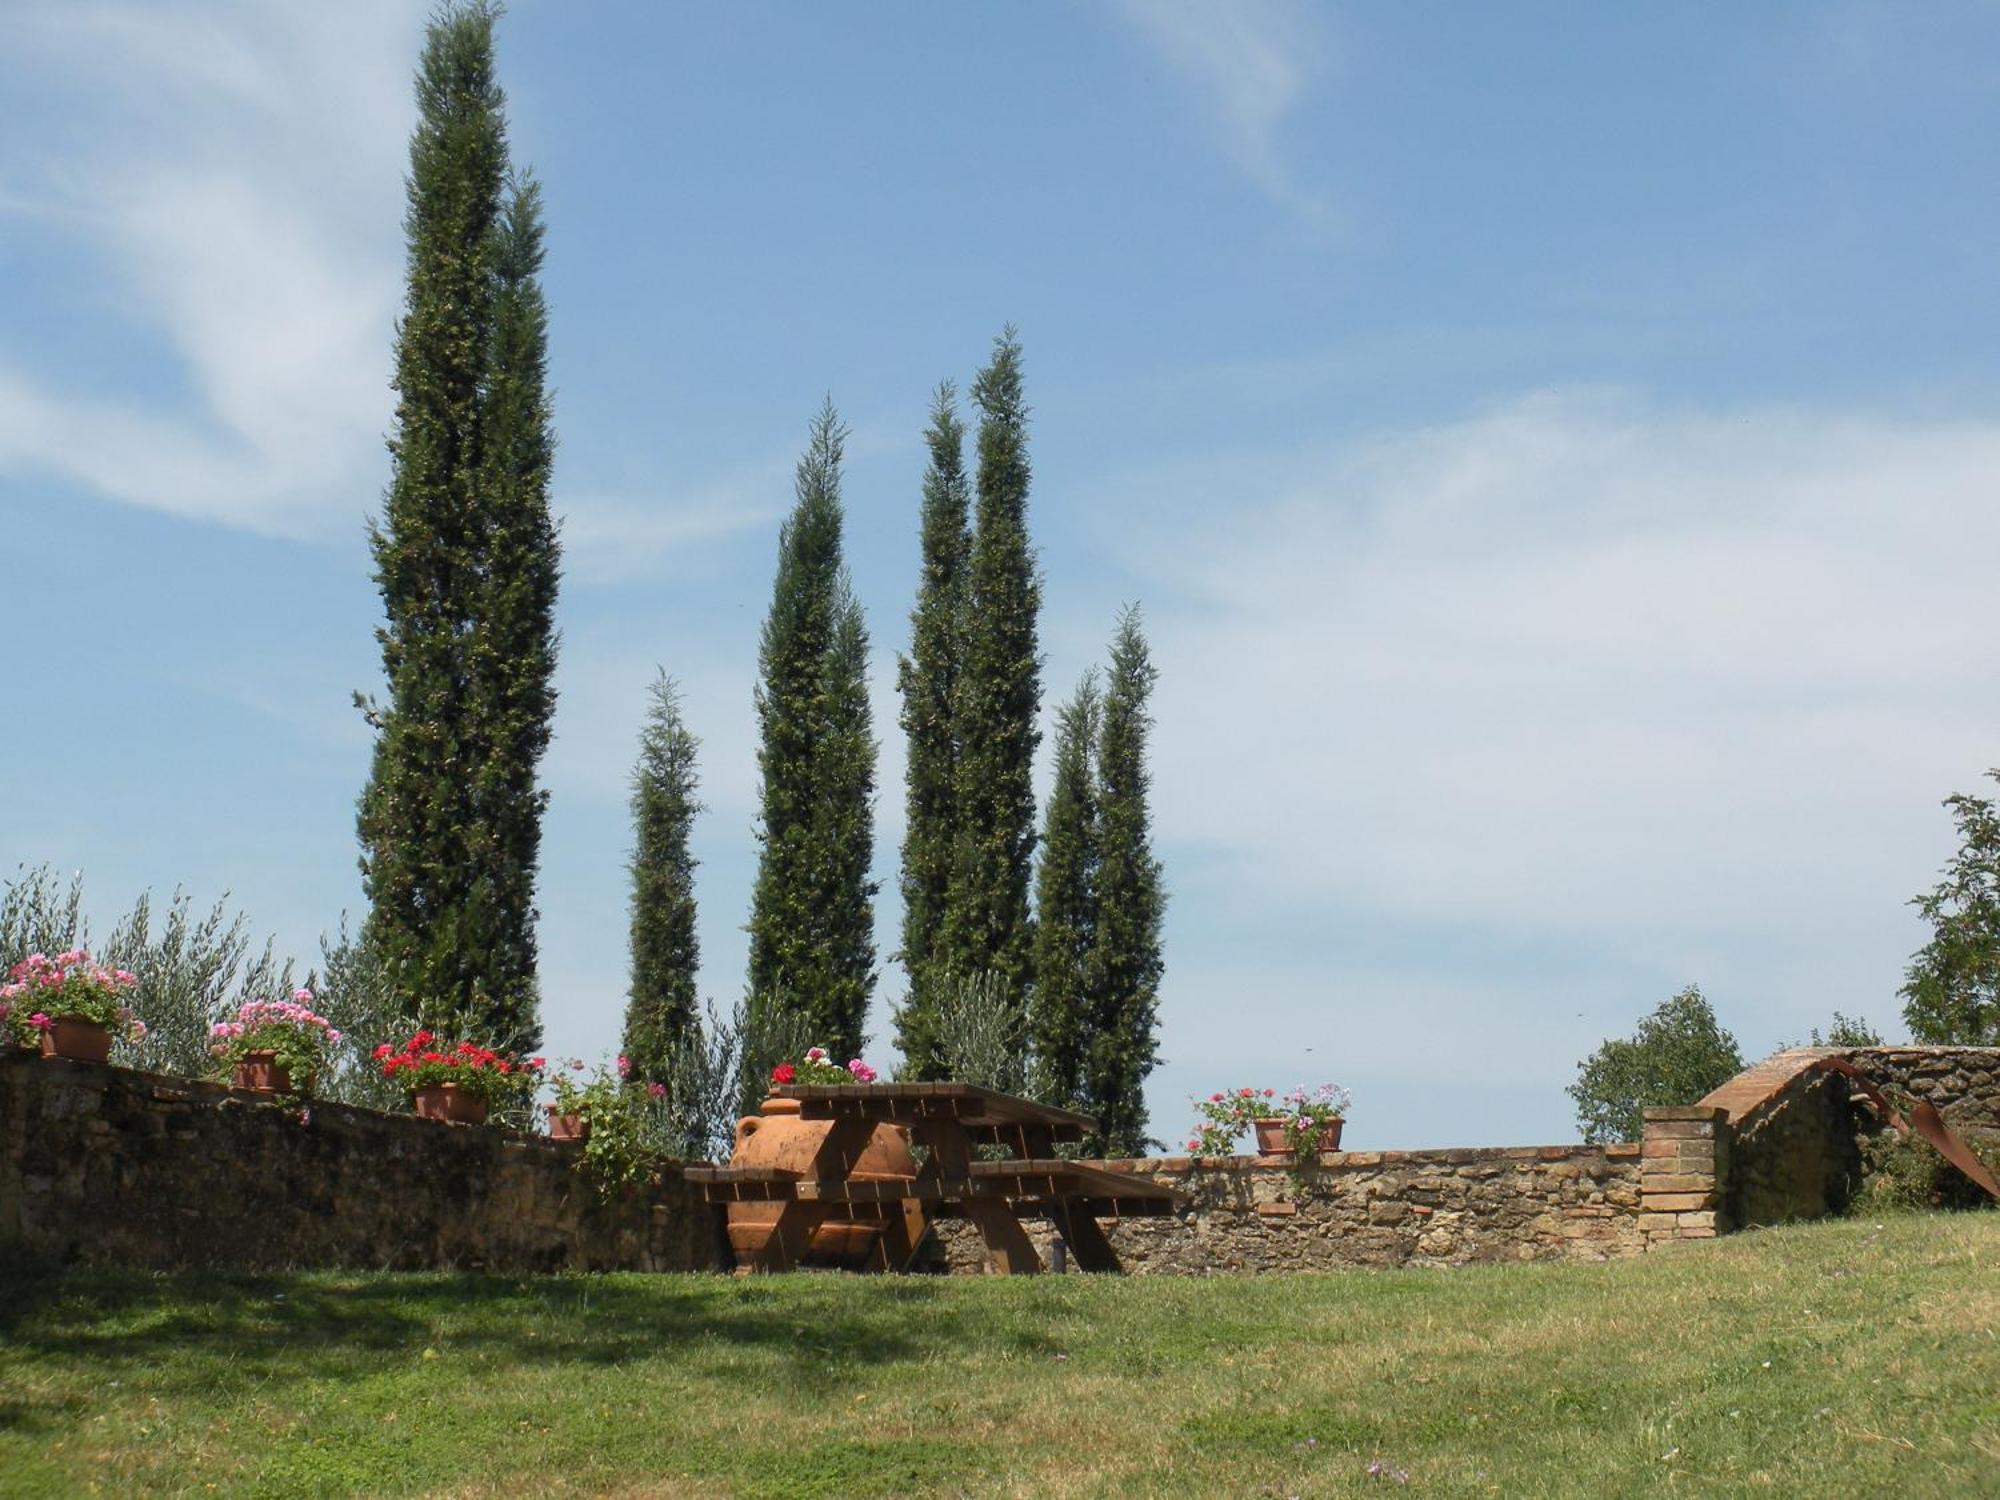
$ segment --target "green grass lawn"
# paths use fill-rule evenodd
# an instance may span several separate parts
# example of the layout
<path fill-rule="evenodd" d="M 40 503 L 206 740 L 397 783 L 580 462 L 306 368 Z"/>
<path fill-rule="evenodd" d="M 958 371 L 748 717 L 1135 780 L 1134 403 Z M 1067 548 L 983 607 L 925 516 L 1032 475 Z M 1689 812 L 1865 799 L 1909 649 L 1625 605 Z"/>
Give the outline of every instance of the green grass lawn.
<path fill-rule="evenodd" d="M 153 1494 L 1075 1495 L 1624 1494 L 1993 1495 L 2000 1492 L 2000 1212 L 1851 1221 L 1762 1232 L 1616 1264 L 1237 1278 L 502 1277 L 315 1274 L 239 1277 L 86 1274 L 6 1285 L 0 1315 L 0 1495 Z"/>

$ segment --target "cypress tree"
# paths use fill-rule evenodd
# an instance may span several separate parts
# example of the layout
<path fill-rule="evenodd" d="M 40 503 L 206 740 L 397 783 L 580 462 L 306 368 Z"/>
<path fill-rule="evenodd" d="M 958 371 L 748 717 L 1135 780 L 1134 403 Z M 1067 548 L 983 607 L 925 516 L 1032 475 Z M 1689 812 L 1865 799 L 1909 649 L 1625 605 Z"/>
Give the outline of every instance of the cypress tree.
<path fill-rule="evenodd" d="M 389 704 L 363 703 L 378 736 L 357 819 L 364 887 L 371 905 L 365 936 L 411 1012 L 436 1029 L 468 1032 L 507 1048 L 531 1047 L 538 1037 L 533 891 L 545 794 L 534 785 L 552 714 L 558 550 L 547 494 L 553 446 L 545 381 L 546 311 L 537 279 L 542 256 L 538 193 L 531 181 L 509 185 L 503 95 L 493 75 L 493 7 L 482 3 L 443 10 L 429 26 L 417 77 L 418 119 L 407 186 L 408 287 L 395 353 L 396 413 L 390 486 L 369 538 L 387 621 L 378 631 Z"/>
<path fill-rule="evenodd" d="M 1151 850 L 1147 745 L 1152 722 L 1147 706 L 1157 677 L 1143 633 L 1139 608 L 1131 605 L 1121 615 L 1112 648 L 1099 742 L 1101 853 L 1097 884 L 1097 923 L 1088 984 L 1096 1014 L 1089 1041 L 1085 1106 L 1099 1119 L 1099 1149 L 1110 1155 L 1137 1155 L 1145 1149 L 1147 1116 L 1142 1084 L 1157 1062 L 1157 997 L 1163 970 L 1161 935 L 1164 901 L 1160 864 Z"/>
<path fill-rule="evenodd" d="M 972 545 L 963 663 L 957 694 L 959 758 L 952 875 L 935 962 L 960 977 L 994 972 L 1018 1005 L 1032 985 L 1033 929 L 1030 892 L 1036 809 L 1031 771 L 1039 740 L 1040 674 L 1037 628 L 1041 589 L 1025 523 L 1030 476 L 1020 345 L 1011 324 L 996 341 L 992 359 L 973 384 L 972 399 L 978 410 L 975 530 Z"/>
<path fill-rule="evenodd" d="M 1090 1028 L 1097 1017 L 1089 987 L 1093 977 L 1092 955 L 1096 939 L 1101 827 L 1095 759 L 1100 723 L 1100 697 L 1094 670 L 1081 681 L 1073 698 L 1058 711 L 1054 783 L 1047 810 L 1037 872 L 1037 918 L 1034 956 L 1036 980 L 1029 1019 L 1036 1065 L 1035 1090 L 1041 1101 L 1061 1107 L 1078 1107 L 1085 1096 L 1085 1074 Z"/>
<path fill-rule="evenodd" d="M 664 1082 L 677 1048 L 699 1027 L 696 984 L 699 957 L 694 886 L 695 859 L 689 850 L 693 820 L 700 811 L 696 758 L 699 742 L 684 724 L 676 685 L 663 671 L 650 689 L 650 701 L 632 781 L 631 807 L 636 841 L 630 867 L 632 887 L 630 921 L 631 978 L 622 1045 L 636 1077 Z"/>
<path fill-rule="evenodd" d="M 809 448 L 797 467 L 795 506 L 781 533 L 773 598 L 760 643 L 760 680 L 755 699 L 761 735 L 761 854 L 750 922 L 749 1021 L 754 1028 L 768 1007 L 781 1005 L 806 1016 L 821 1043 L 848 1057 L 861 1051 L 866 1012 L 875 980 L 871 867 L 875 751 L 866 682 L 867 635 L 842 559 L 840 471 L 845 434 L 829 400 L 813 423 Z"/>
<path fill-rule="evenodd" d="M 902 852 L 901 890 L 904 906 L 901 956 L 910 980 L 909 997 L 897 1016 L 899 1043 L 911 1078 L 928 1079 L 941 1075 L 937 1043 L 936 952 L 949 892 L 957 818 L 958 732 L 954 703 L 963 658 L 971 545 L 968 489 L 963 460 L 963 425 L 957 414 L 954 389 L 948 380 L 936 391 L 926 441 L 930 457 L 923 483 L 920 530 L 921 574 L 912 623 L 912 651 L 897 662 L 902 724 L 907 740 L 907 830 Z"/>

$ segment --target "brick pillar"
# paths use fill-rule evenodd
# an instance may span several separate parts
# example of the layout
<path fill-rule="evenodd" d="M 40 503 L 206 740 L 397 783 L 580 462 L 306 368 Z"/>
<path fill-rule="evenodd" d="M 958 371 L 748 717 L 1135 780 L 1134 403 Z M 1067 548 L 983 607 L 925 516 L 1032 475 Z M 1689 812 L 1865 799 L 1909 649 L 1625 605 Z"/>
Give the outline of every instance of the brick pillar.
<path fill-rule="evenodd" d="M 1731 1134 L 1726 1108 L 1703 1106 L 1663 1107 L 1645 1107 L 1641 1167 L 1640 1227 L 1649 1249 L 1668 1241 L 1711 1238 L 1729 1229 L 1726 1210 Z"/>

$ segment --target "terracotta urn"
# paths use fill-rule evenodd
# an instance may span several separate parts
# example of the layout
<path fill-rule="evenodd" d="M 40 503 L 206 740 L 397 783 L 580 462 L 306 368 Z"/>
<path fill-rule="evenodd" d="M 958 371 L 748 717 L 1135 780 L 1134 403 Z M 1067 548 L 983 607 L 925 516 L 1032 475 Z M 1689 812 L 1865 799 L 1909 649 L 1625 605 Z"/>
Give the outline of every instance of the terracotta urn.
<path fill-rule="evenodd" d="M 289 1070 L 276 1062 L 276 1052 L 268 1050 L 253 1050 L 244 1054 L 234 1067 L 233 1088 L 268 1093 L 288 1094 L 293 1090 Z"/>
<path fill-rule="evenodd" d="M 809 1169 L 833 1122 L 801 1120 L 796 1100 L 767 1098 L 756 1116 L 745 1116 L 738 1122 L 729 1165 L 775 1168 L 801 1175 Z M 866 1263 L 881 1237 L 882 1224 L 864 1219 L 831 1218 L 814 1229 L 807 1258 L 810 1263 L 857 1267 Z M 918 1174 L 906 1127 L 879 1123 L 848 1176 L 853 1181 L 911 1180 Z M 731 1202 L 727 1210 L 729 1240 L 741 1263 L 765 1247 L 782 1208 L 779 1203 Z M 913 1227 L 913 1240 L 921 1236 L 921 1220 Z"/>
<path fill-rule="evenodd" d="M 572 1141 L 581 1142 L 587 1139 L 589 1134 L 589 1123 L 583 1115 L 576 1113 L 560 1113 L 557 1104 L 546 1105 L 549 1139 L 553 1141 Z"/>
<path fill-rule="evenodd" d="M 109 1061 L 113 1038 L 111 1030 L 106 1026 L 75 1016 L 53 1017 L 53 1025 L 42 1033 L 41 1049 L 43 1056 L 100 1063 Z"/>
<path fill-rule="evenodd" d="M 484 1123 L 488 1114 L 488 1101 L 483 1095 L 471 1093 L 454 1083 L 442 1083 L 418 1089 L 414 1095 L 415 1112 L 421 1118 L 445 1122 L 475 1125 Z"/>

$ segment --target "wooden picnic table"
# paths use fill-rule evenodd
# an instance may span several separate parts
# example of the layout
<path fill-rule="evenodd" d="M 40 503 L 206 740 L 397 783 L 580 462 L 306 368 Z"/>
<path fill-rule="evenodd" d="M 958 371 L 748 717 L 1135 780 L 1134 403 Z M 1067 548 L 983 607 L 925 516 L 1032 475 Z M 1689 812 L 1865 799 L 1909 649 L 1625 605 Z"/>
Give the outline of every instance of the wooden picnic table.
<path fill-rule="evenodd" d="M 967 1218 L 980 1230 L 992 1269 L 1003 1274 L 1034 1274 L 1044 1268 L 1020 1220 L 1026 1216 L 1053 1222 L 1081 1270 L 1115 1272 L 1122 1269 L 1098 1221 L 1098 1217 L 1170 1215 L 1184 1195 L 1162 1183 L 1055 1156 L 1057 1144 L 1078 1142 L 1097 1128 L 1093 1118 L 966 1083 L 878 1083 L 775 1086 L 772 1096 L 798 1101 L 800 1119 L 832 1124 L 808 1169 L 797 1173 L 769 1167 L 689 1167 L 687 1179 L 704 1185 L 709 1202 L 777 1202 L 783 1204 L 775 1229 L 747 1269 L 782 1270 L 798 1266 L 817 1226 L 835 1216 L 881 1223 L 882 1245 L 875 1266 L 906 1270 L 918 1247 L 925 1211 Z M 849 1174 L 877 1126 L 904 1125 L 927 1156 L 914 1179 L 849 1181 Z M 1011 1159 L 979 1160 L 974 1148 L 997 1145 L 1015 1153 Z"/>

